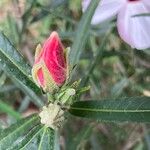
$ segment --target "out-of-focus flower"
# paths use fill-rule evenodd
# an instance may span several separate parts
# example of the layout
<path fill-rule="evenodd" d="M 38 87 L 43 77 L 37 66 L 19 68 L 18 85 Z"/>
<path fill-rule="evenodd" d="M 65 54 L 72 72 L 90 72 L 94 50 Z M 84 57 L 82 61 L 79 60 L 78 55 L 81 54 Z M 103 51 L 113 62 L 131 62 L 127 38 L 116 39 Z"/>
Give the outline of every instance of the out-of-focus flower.
<path fill-rule="evenodd" d="M 35 56 L 35 61 L 32 70 L 32 75 L 35 82 L 41 87 L 42 87 L 45 92 L 52 92 L 56 90 L 61 86 L 63 85 L 66 80 L 67 76 L 67 66 L 66 59 L 65 50 L 63 46 L 57 33 L 56 32 L 52 32 L 52 33 L 48 39 L 45 42 L 42 48 L 41 45 L 39 45 L 37 46 Z"/>
<path fill-rule="evenodd" d="M 100 2 L 98 6 L 92 19 L 92 24 L 98 24 L 105 20 L 117 15 L 117 25 L 118 31 L 120 35 L 123 40 L 134 48 L 141 49 L 145 49 L 150 47 L 150 16 L 146 15 L 138 15 L 141 14 L 145 14 L 150 13 L 150 0 L 100 0 Z M 91 0 L 83 0 L 82 2 L 82 6 L 84 12 L 88 7 L 88 4 L 89 6 Z"/>

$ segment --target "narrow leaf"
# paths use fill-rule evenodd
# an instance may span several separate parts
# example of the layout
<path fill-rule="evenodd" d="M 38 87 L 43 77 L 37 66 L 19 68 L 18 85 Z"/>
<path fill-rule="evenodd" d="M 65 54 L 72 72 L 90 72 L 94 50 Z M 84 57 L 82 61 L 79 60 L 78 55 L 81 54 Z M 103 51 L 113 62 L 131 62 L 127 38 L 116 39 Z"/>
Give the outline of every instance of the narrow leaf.
<path fill-rule="evenodd" d="M 27 147 L 29 143 L 30 145 L 30 141 L 31 143 L 33 139 L 37 137 L 36 136 L 40 134 L 41 131 L 42 133 L 43 126 L 42 125 L 39 125 L 35 126 L 25 134 L 22 136 L 17 138 L 19 139 L 15 141 L 11 146 L 12 147 L 8 149 L 11 150 L 22 150 L 26 148 L 26 145 Z"/>
<path fill-rule="evenodd" d="M 70 108 L 69 112 L 74 115 L 77 116 L 87 118 L 94 119 L 102 121 L 121 122 L 125 121 L 132 122 L 150 122 L 150 97 L 132 97 L 130 98 L 111 99 L 92 101 L 85 101 L 75 102 Z"/>
<path fill-rule="evenodd" d="M 87 40 L 88 35 L 89 35 L 91 20 L 95 10 L 100 0 L 92 0 L 89 6 L 83 15 L 81 19 L 77 28 L 77 30 L 74 41 L 71 52 L 70 53 L 70 62 L 73 67 L 78 61 L 83 50 Z"/>
<path fill-rule="evenodd" d="M 47 128 L 45 127 L 42 134 L 38 148 L 38 150 L 54 150 L 55 142 L 55 133 L 53 129 L 49 128 Z"/>
<path fill-rule="evenodd" d="M 32 99 L 30 99 L 37 107 L 41 107 L 44 105 L 44 101 L 43 103 L 40 98 L 38 98 L 40 97 L 36 95 L 34 91 L 32 91 L 29 87 L 25 85 L 19 80 L 17 78 L 11 77 L 12 80 L 18 88 L 19 88 L 27 95 Z"/>
<path fill-rule="evenodd" d="M 34 116 L 31 116 L 27 118 L 23 119 L 19 121 L 15 124 L 4 130 L 0 132 L 0 150 L 12 149 L 10 148 L 15 147 L 18 145 L 19 147 L 20 141 L 21 143 L 24 139 L 24 135 L 25 137 L 27 133 L 28 135 L 30 131 L 33 130 L 34 127 L 39 125 L 40 121 L 39 123 L 39 117 L 36 115 L 32 115 Z"/>
<path fill-rule="evenodd" d="M 13 109 L 13 108 L 6 104 L 2 101 L 0 99 L 0 110 L 5 113 L 6 113 L 11 116 L 17 119 L 20 119 L 21 117 L 21 115 Z"/>
<path fill-rule="evenodd" d="M 80 130 L 77 134 L 78 135 L 73 135 L 73 136 L 70 140 L 69 138 L 69 142 L 72 144 L 67 144 L 66 142 L 66 150 L 75 150 L 80 149 L 80 144 L 81 146 L 83 142 L 84 143 L 89 137 L 90 139 L 90 135 L 92 131 L 93 127 L 93 125 L 89 124 L 86 126 L 84 126 L 84 128 Z"/>
<path fill-rule="evenodd" d="M 89 65 L 86 73 L 83 78 L 81 83 L 82 87 L 86 86 L 86 84 L 87 84 L 91 74 L 92 74 L 92 73 L 94 69 L 97 65 L 98 64 L 100 63 L 100 60 L 102 60 L 104 51 L 104 47 L 106 44 L 108 38 L 112 30 L 112 29 L 113 28 L 109 29 L 103 38 L 101 42 L 101 44 L 99 48 L 98 46 L 97 52 L 93 60 L 90 64 L 90 67 Z"/>
<path fill-rule="evenodd" d="M 41 11 L 35 15 L 34 16 L 31 21 L 31 23 L 37 22 L 38 21 L 44 18 L 49 15 L 54 15 L 55 14 L 56 16 L 57 12 L 56 11 L 59 6 L 61 6 L 61 7 L 66 4 L 67 4 L 67 0 L 53 0 L 55 1 L 51 1 L 50 5 L 43 7 L 39 2 L 38 5 L 39 6 Z M 59 14 L 61 17 L 60 13 Z"/>
<path fill-rule="evenodd" d="M 13 46 L 7 38 L 3 33 L 0 33 L 0 66 L 5 72 L 11 76 L 12 76 L 16 78 L 22 82 L 24 84 L 32 89 L 36 92 L 40 92 L 40 90 L 37 86 L 33 81 L 31 75 L 31 68 L 25 61 L 22 56 Z"/>
<path fill-rule="evenodd" d="M 52 150 L 56 149 L 54 148 L 55 140 L 54 142 L 55 136 L 55 131 L 53 129 L 45 127 L 44 125 L 41 130 L 33 137 L 35 138 L 31 138 L 33 139 L 29 141 L 31 142 L 27 144 L 29 145 L 25 144 L 27 145 L 20 150 L 31 150 L 29 149 L 36 150 Z"/>

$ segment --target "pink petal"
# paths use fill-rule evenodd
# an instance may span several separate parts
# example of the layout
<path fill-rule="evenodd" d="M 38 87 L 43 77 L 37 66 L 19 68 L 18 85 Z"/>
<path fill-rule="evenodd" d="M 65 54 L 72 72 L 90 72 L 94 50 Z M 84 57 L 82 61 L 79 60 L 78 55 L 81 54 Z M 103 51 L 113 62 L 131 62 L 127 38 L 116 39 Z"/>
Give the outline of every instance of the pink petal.
<path fill-rule="evenodd" d="M 146 7 L 150 10 L 150 0 L 142 0 Z"/>
<path fill-rule="evenodd" d="M 38 83 L 39 81 L 40 86 L 44 86 L 44 78 L 42 68 L 40 68 L 37 73 L 38 79 Z"/>
<path fill-rule="evenodd" d="M 43 48 L 44 52 L 42 58 L 44 61 L 52 77 L 56 83 L 61 85 L 66 79 L 66 62 L 64 54 L 64 48 L 58 35 L 56 32 L 53 32 L 45 43 L 44 42 Z"/>
<path fill-rule="evenodd" d="M 136 2 L 133 2 L 135 3 L 130 2 L 124 6 L 122 10 L 119 13 L 117 23 L 119 33 L 122 39 L 130 45 L 135 48 L 140 49 L 145 49 L 150 47 L 150 29 L 149 31 L 150 23 L 150 17 L 146 16 L 134 17 L 134 15 L 145 13 L 147 13 L 149 12 L 147 8 L 148 7 L 145 7 L 144 3 L 140 1 Z"/>
<path fill-rule="evenodd" d="M 126 1 L 127 0 L 101 0 L 97 8 L 96 9 L 95 13 L 92 19 L 92 24 L 98 24 L 116 15 L 123 5 Z M 85 11 L 90 3 L 91 0 L 83 0 L 82 3 L 82 8 L 83 12 Z"/>

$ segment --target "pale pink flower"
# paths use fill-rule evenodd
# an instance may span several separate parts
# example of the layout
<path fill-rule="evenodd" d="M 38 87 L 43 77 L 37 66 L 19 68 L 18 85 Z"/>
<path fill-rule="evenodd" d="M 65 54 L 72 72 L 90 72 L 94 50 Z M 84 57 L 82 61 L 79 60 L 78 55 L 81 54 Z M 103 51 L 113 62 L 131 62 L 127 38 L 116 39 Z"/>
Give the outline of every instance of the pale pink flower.
<path fill-rule="evenodd" d="M 92 19 L 92 24 L 98 24 L 117 15 L 117 26 L 119 34 L 123 40 L 134 48 L 141 49 L 146 49 L 150 47 L 150 16 L 136 16 L 134 15 L 145 14 L 150 13 L 150 0 L 100 0 L 100 2 L 96 9 L 95 13 Z M 83 0 L 82 2 L 82 6 L 84 12 L 88 7 L 88 4 L 89 6 L 91 0 Z"/>

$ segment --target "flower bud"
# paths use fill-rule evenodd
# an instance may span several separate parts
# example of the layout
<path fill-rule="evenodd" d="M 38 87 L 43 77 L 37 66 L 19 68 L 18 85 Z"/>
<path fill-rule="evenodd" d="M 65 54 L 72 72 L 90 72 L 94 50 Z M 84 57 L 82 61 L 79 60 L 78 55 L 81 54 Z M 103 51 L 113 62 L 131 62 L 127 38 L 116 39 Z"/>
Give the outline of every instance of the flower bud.
<path fill-rule="evenodd" d="M 67 59 L 65 54 L 65 50 L 63 46 L 57 33 L 58 32 L 52 32 L 52 33 L 48 39 L 45 42 L 42 48 L 41 45 L 39 45 L 37 46 L 35 56 L 35 61 L 32 70 L 32 75 L 34 80 L 37 84 L 38 86 L 42 87 L 45 92 L 52 92 L 58 89 L 59 87 L 63 85 L 67 78 Z"/>

